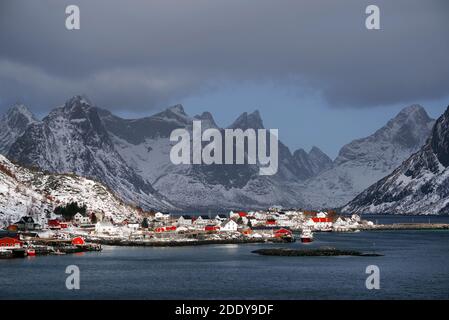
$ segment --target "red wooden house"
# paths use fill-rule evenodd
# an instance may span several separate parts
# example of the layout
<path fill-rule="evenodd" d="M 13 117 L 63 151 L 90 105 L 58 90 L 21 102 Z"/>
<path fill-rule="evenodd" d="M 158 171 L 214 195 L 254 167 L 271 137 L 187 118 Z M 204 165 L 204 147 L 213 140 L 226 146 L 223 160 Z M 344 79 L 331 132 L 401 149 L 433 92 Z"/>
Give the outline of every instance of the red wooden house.
<path fill-rule="evenodd" d="M 17 239 L 10 237 L 2 237 L 4 238 L 0 238 L 0 247 L 3 248 L 22 248 L 23 244 L 23 242 Z"/>

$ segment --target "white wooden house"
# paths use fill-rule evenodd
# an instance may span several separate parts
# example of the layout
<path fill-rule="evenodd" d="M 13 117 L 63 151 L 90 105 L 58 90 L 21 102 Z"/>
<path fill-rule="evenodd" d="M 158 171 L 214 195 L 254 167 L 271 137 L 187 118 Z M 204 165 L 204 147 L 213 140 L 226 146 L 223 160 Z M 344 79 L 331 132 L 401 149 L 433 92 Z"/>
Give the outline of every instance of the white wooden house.
<path fill-rule="evenodd" d="M 223 221 L 220 226 L 220 231 L 233 231 L 231 232 L 237 231 L 238 227 L 238 225 L 234 220 L 230 219 L 231 220 Z"/>
<path fill-rule="evenodd" d="M 192 217 L 188 215 L 183 215 L 179 217 L 177 222 L 178 226 L 188 226 L 192 225 Z"/>

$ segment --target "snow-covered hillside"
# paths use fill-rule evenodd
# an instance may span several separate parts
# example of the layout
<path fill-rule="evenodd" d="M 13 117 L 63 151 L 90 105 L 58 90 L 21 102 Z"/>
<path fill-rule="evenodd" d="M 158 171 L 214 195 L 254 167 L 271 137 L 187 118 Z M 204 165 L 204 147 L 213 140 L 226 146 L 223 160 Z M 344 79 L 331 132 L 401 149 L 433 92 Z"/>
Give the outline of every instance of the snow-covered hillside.
<path fill-rule="evenodd" d="M 352 199 L 369 186 L 390 173 L 412 154 L 418 150 L 425 142 L 429 135 L 434 122 L 420 105 L 413 105 L 403 109 L 396 117 L 392 119 L 383 127 L 368 137 L 352 141 L 341 149 L 331 168 L 306 181 L 300 192 L 306 200 L 309 207 L 319 208 L 326 207 L 340 207 Z"/>
<path fill-rule="evenodd" d="M 53 211 L 56 206 L 63 205 L 72 202 L 76 202 L 87 205 L 87 211 L 102 212 L 106 217 L 110 217 L 115 221 L 120 221 L 126 218 L 134 218 L 139 217 L 139 211 L 136 209 L 125 204 L 111 193 L 106 187 L 95 181 L 73 175 L 47 174 L 37 171 L 28 169 L 15 165 L 3 156 L 0 155 L 0 226 L 17 221 L 21 216 L 30 214 L 40 223 L 44 222 L 46 218 L 54 216 Z"/>
<path fill-rule="evenodd" d="M 449 106 L 446 111 L 436 122 L 429 139 L 423 147 L 409 158 L 392 173 L 369 187 L 343 208 L 343 212 L 361 213 L 419 214 L 449 214 L 449 208 Z"/>

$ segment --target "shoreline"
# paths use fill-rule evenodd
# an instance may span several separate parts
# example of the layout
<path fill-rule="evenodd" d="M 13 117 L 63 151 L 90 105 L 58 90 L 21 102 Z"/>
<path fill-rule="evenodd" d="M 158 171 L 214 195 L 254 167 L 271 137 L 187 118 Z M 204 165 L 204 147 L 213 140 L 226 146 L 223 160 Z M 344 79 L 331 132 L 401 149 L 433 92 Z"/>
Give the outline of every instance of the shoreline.
<path fill-rule="evenodd" d="M 380 224 L 367 227 L 363 226 L 359 227 L 361 231 L 376 231 L 395 230 L 399 231 L 400 230 L 449 230 L 449 224 L 443 223 L 395 223 L 393 224 Z"/>
<path fill-rule="evenodd" d="M 265 243 L 289 243 L 288 241 L 277 239 L 255 238 L 251 238 L 249 239 L 227 239 L 219 240 L 215 239 L 207 240 L 179 241 L 153 241 L 131 240 L 105 239 L 89 239 L 89 243 L 95 243 L 103 245 L 111 246 L 134 247 L 182 247 L 189 246 L 210 245 L 219 244 L 217 245 L 232 244 L 242 244 Z"/>

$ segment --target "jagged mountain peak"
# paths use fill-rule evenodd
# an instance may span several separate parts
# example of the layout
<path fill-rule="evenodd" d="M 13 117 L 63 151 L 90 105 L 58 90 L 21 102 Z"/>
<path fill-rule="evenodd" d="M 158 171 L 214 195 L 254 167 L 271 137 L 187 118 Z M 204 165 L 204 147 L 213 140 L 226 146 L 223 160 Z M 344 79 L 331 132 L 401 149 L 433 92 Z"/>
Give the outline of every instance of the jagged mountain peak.
<path fill-rule="evenodd" d="M 263 129 L 264 127 L 263 121 L 261 117 L 260 113 L 257 109 L 255 111 L 249 114 L 247 113 L 249 112 L 243 112 L 233 123 L 229 128 L 234 129 L 238 128 L 244 130 L 251 128 L 252 129 Z"/>
<path fill-rule="evenodd" d="M 192 119 L 191 117 L 187 115 L 185 111 L 183 106 L 181 104 L 177 104 L 168 108 L 163 111 L 156 114 L 150 117 L 150 119 L 161 121 L 175 121 L 179 123 L 180 124 L 186 124 L 191 123 Z"/>
<path fill-rule="evenodd" d="M 177 104 L 170 107 L 169 107 L 160 113 L 158 114 L 163 114 L 167 116 L 184 117 L 188 117 L 188 115 L 186 113 L 182 104 Z"/>
<path fill-rule="evenodd" d="M 207 127 L 216 128 L 218 127 L 214 119 L 212 114 L 209 112 L 204 112 L 200 115 L 196 115 L 194 118 L 202 121 L 203 125 L 203 127 Z"/>
<path fill-rule="evenodd" d="M 321 149 L 316 146 L 312 146 L 312 147 L 309 152 L 308 154 L 310 155 L 319 156 L 324 156 L 328 157 Z"/>
<path fill-rule="evenodd" d="M 317 147 L 313 146 L 311 150 L 307 153 L 304 149 L 301 148 L 293 152 L 293 158 L 297 166 L 298 176 L 303 179 L 307 179 L 317 175 L 324 170 L 328 169 L 332 165 L 332 160 L 323 152 Z"/>
<path fill-rule="evenodd" d="M 73 97 L 66 101 L 61 110 L 65 113 L 73 115 L 81 115 L 93 109 L 96 109 L 93 104 L 86 96 L 78 95 Z M 97 112 L 97 110 L 94 111 Z"/>
<path fill-rule="evenodd" d="M 308 154 L 304 149 L 300 148 L 300 149 L 295 150 L 293 154 L 294 157 L 308 156 Z"/>
<path fill-rule="evenodd" d="M 426 111 L 421 105 L 417 104 L 413 104 L 404 108 L 393 118 L 387 123 L 386 127 L 392 127 L 394 124 L 403 125 L 410 122 L 417 123 L 427 123 L 432 120 L 429 116 Z"/>
<path fill-rule="evenodd" d="M 31 111 L 23 104 L 18 103 L 11 106 L 7 111 L 4 116 L 5 117 L 11 120 L 17 119 L 21 118 L 27 120 L 28 124 L 29 123 L 33 122 L 38 120 L 37 119 Z"/>
<path fill-rule="evenodd" d="M 179 113 L 185 115 L 186 115 L 184 108 L 182 104 L 177 104 L 167 108 L 167 111 L 170 111 L 175 113 Z"/>
<path fill-rule="evenodd" d="M 422 106 L 419 104 L 412 104 L 412 105 L 405 107 L 398 113 L 397 117 L 404 116 L 420 115 L 424 115 L 428 117 L 427 113 L 423 106 Z"/>

